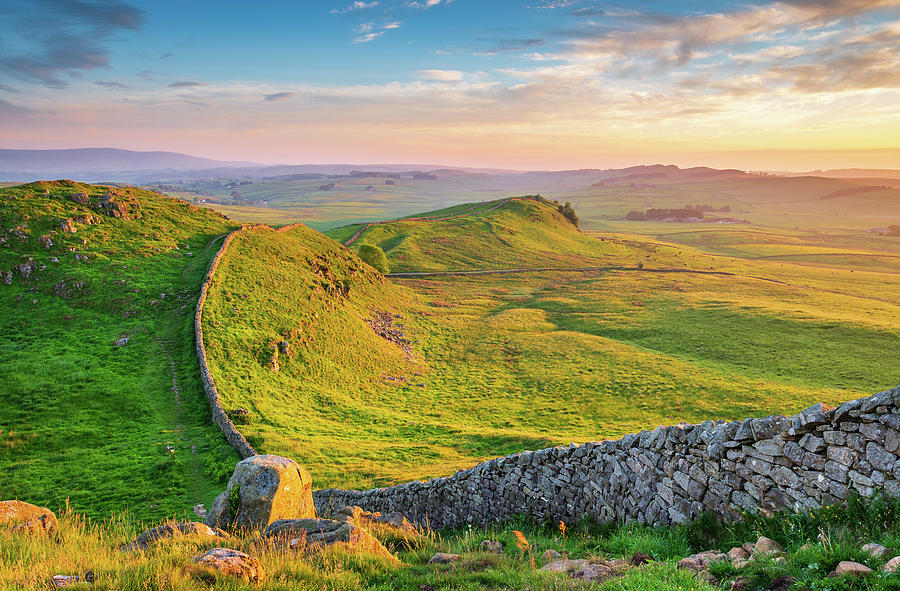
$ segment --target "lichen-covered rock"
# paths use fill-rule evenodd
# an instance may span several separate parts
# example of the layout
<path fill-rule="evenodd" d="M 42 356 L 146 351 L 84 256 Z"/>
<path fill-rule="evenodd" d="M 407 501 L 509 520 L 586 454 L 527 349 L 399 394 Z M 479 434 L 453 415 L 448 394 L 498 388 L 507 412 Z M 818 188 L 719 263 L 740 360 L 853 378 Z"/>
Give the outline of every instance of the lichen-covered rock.
<path fill-rule="evenodd" d="M 341 509 L 335 514 L 334 519 L 337 521 L 349 521 L 361 525 L 368 523 L 375 523 L 385 525 L 410 534 L 418 534 L 418 530 L 406 518 L 403 514 L 398 511 L 385 514 L 378 512 L 368 512 L 357 506 L 349 506 Z"/>
<path fill-rule="evenodd" d="M 555 560 L 545 565 L 541 569 L 542 571 L 563 573 L 574 572 L 585 567 L 588 563 L 588 561 L 583 559 L 578 559 L 572 560 L 564 559 L 562 560 Z"/>
<path fill-rule="evenodd" d="M 237 578 L 245 583 L 263 583 L 267 577 L 265 571 L 259 560 L 245 553 L 231 549 L 218 547 L 211 549 L 203 555 L 195 556 L 193 560 L 201 568 Z"/>
<path fill-rule="evenodd" d="M 754 545 L 752 554 L 755 556 L 757 555 L 770 556 L 779 556 L 784 554 L 784 551 L 780 544 L 766 537 L 761 536 Z"/>
<path fill-rule="evenodd" d="M 358 524 L 348 521 L 341 521 L 313 518 L 305 519 L 288 519 L 278 520 L 269 525 L 263 534 L 267 537 L 287 542 L 290 548 L 295 549 L 312 548 L 339 545 L 343 545 L 355 551 L 362 551 L 394 560 L 397 559 L 379 541 Z"/>
<path fill-rule="evenodd" d="M 60 230 L 64 233 L 77 233 L 77 228 L 75 225 L 74 220 L 70 219 L 65 219 L 59 222 L 59 226 Z"/>
<path fill-rule="evenodd" d="M 121 551 L 128 551 L 145 550 L 158 540 L 166 538 L 179 538 L 188 537 L 193 540 L 210 541 L 220 542 L 229 536 L 224 531 L 211 528 L 203 523 L 195 522 L 182 522 L 180 523 L 167 523 L 148 530 L 139 535 L 132 543 L 121 547 Z"/>
<path fill-rule="evenodd" d="M 677 564 L 677 568 L 691 570 L 695 572 L 707 571 L 710 565 L 716 563 L 726 561 L 727 557 L 724 553 L 714 550 L 710 550 L 693 555 L 680 560 Z"/>
<path fill-rule="evenodd" d="M 276 520 L 314 518 L 316 514 L 312 498 L 310 473 L 290 459 L 273 455 L 257 455 L 238 462 L 225 491 L 216 498 L 204 522 L 211 527 L 217 527 L 222 529 L 263 530 Z"/>
<path fill-rule="evenodd" d="M 869 543 L 861 547 L 862 551 L 876 558 L 883 558 L 889 554 L 890 550 L 884 546 L 876 543 Z"/>
<path fill-rule="evenodd" d="M 873 573 L 872 569 L 867 566 L 857 562 L 851 561 L 841 561 L 837 566 L 832 574 L 835 576 L 850 575 L 858 576 Z"/>
<path fill-rule="evenodd" d="M 493 540 L 485 539 L 480 543 L 479 548 L 484 552 L 499 554 L 503 553 L 504 545 L 502 542 Z"/>
<path fill-rule="evenodd" d="M 900 572 L 900 556 L 893 558 L 886 563 L 883 567 L 883 571 L 889 573 Z"/>
<path fill-rule="evenodd" d="M 69 194 L 68 198 L 72 201 L 78 204 L 83 205 L 90 205 L 90 198 L 86 193 L 80 192 L 78 193 Z"/>
<path fill-rule="evenodd" d="M 48 509 L 17 500 L 0 501 L 0 526 L 9 529 L 17 533 L 42 534 L 54 534 L 58 527 L 56 515 Z"/>
<path fill-rule="evenodd" d="M 455 554 L 437 552 L 428 562 L 428 564 L 447 564 L 459 561 L 462 556 Z"/>

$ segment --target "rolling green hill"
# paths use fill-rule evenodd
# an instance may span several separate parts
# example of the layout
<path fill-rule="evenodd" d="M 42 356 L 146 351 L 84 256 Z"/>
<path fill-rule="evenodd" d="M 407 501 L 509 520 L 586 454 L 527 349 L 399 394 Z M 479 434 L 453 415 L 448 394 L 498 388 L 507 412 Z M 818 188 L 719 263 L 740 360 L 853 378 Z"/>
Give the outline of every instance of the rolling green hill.
<path fill-rule="evenodd" d="M 145 190 L 101 187 L 63 181 L 34 183 L 0 190 L 0 328 L 4 336 L 0 348 L 0 498 L 19 498 L 55 508 L 69 502 L 89 516 L 98 517 L 127 508 L 132 517 L 143 519 L 183 513 L 197 502 L 209 503 L 237 458 L 210 423 L 207 403 L 201 389 L 193 346 L 193 313 L 203 276 L 224 235 L 235 225 L 213 212 Z"/>
<path fill-rule="evenodd" d="M 662 424 L 795 412 L 816 401 L 835 403 L 900 383 L 897 365 L 882 352 L 900 345 L 900 284 L 895 273 L 843 269 L 815 269 L 782 261 L 754 260 L 711 254 L 690 246 L 622 234 L 585 235 L 560 215 L 554 204 L 535 198 L 517 198 L 435 211 L 404 220 L 369 225 L 350 246 L 351 251 L 369 243 L 383 248 L 393 272 L 537 267 L 606 269 L 477 276 L 435 276 L 384 281 L 341 246 L 300 225 L 279 232 L 263 227 L 243 232 L 228 250 L 206 304 L 214 314 L 203 319 L 215 375 L 227 406 L 252 410 L 254 421 L 241 427 L 258 450 L 295 457 L 315 473 L 316 486 L 366 487 L 447 474 L 485 458 L 558 444 L 612 437 Z M 271 354 L 282 340 L 290 354 L 277 371 L 271 370 Z M 363 227 L 353 226 L 329 232 L 345 242 Z M 409 353 L 378 333 L 410 340 Z"/>

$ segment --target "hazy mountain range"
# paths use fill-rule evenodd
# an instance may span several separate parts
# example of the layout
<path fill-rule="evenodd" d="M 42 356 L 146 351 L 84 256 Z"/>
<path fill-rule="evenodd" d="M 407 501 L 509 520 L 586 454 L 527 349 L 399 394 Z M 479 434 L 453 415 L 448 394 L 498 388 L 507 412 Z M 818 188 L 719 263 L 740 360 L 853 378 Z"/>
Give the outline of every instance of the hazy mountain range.
<path fill-rule="evenodd" d="M 412 171 L 433 171 L 498 175 L 548 174 L 565 175 L 601 172 L 601 169 L 563 171 L 522 171 L 486 168 L 454 167 L 431 164 L 287 164 L 269 165 L 244 161 L 222 161 L 165 151 L 135 151 L 111 148 L 79 148 L 75 149 L 38 150 L 0 149 L 0 180 L 9 182 L 64 178 L 88 182 L 113 182 L 150 183 L 176 179 L 238 176 L 255 177 L 272 177 L 282 175 L 313 173 L 339 175 L 359 171 L 403 172 Z M 900 178 L 900 170 L 843 169 L 800 173 L 778 172 L 785 175 L 806 175 L 839 178 Z M 735 170 L 721 171 L 705 168 L 688 169 L 701 176 L 741 173 Z M 623 169 L 602 169 L 609 173 L 645 173 L 650 167 L 636 166 Z"/>

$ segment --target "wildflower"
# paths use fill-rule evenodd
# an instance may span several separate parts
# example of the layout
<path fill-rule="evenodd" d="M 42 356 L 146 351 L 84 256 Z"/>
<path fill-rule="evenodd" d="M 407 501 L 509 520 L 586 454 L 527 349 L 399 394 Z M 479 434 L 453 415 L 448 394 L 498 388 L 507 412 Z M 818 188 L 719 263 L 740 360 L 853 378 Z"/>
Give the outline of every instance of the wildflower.
<path fill-rule="evenodd" d="M 512 533 L 514 534 L 516 541 L 516 545 L 519 550 L 523 552 L 528 551 L 532 547 L 522 532 L 517 530 L 513 530 Z"/>

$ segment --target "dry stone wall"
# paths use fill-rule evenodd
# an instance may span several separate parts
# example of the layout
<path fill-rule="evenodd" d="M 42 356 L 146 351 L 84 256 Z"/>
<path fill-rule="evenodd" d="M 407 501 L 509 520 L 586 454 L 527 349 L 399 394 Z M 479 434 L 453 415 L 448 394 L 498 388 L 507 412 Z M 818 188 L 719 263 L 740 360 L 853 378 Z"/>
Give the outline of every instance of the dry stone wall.
<path fill-rule="evenodd" d="M 196 347 L 204 390 L 210 405 L 213 421 L 224 435 L 229 444 L 244 458 L 259 455 L 243 435 L 236 428 L 221 405 L 215 382 L 210 372 L 203 337 L 202 316 L 208 290 L 214 279 L 214 275 L 226 253 L 229 246 L 238 233 L 254 229 L 271 229 L 263 224 L 244 224 L 241 228 L 230 233 L 226 236 L 220 248 L 213 259 L 206 275 L 198 300 L 194 322 Z M 303 224 L 297 223 L 279 228 L 277 231 L 288 231 Z"/>
<path fill-rule="evenodd" d="M 357 505 L 368 511 L 401 512 L 411 520 L 436 527 L 483 524 L 525 513 L 535 518 L 572 522 L 588 515 L 603 521 L 613 520 L 661 525 L 685 522 L 709 510 L 726 519 L 737 518 L 740 512 L 811 508 L 848 499 L 853 494 L 871 498 L 879 489 L 889 496 L 900 496 L 900 393 L 899 387 L 833 408 L 819 403 L 792 417 L 774 416 L 731 422 L 709 421 L 696 425 L 683 424 L 627 435 L 621 439 L 524 452 L 490 460 L 448 477 L 365 491 L 326 489 L 313 493 L 317 510 L 325 516 L 346 505 Z"/>
<path fill-rule="evenodd" d="M 222 407 L 214 380 L 209 370 L 203 337 L 202 316 L 208 290 L 213 280 L 214 275 L 228 247 L 237 233 L 243 230 L 243 228 L 227 235 L 211 264 L 204 281 L 198 301 L 195 317 L 195 333 L 196 347 L 199 363 L 202 383 L 210 405 L 213 421 L 224 435 L 229 444 L 244 458 L 257 455 L 256 451 L 245 438 L 236 428 Z"/>

